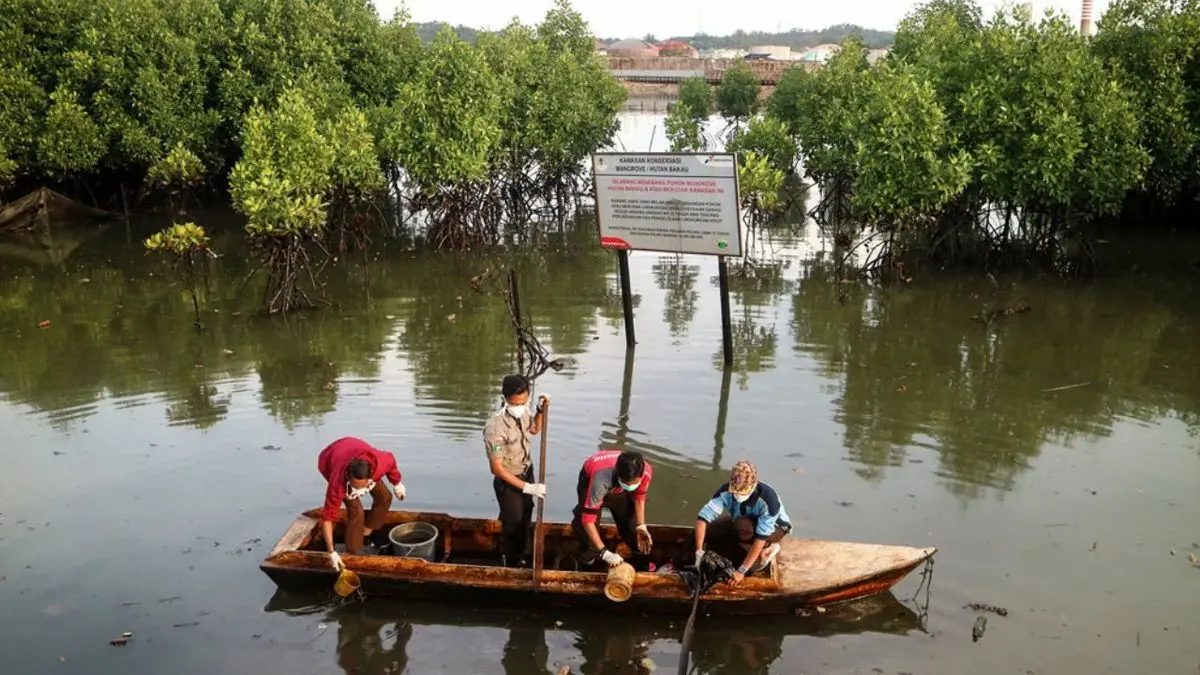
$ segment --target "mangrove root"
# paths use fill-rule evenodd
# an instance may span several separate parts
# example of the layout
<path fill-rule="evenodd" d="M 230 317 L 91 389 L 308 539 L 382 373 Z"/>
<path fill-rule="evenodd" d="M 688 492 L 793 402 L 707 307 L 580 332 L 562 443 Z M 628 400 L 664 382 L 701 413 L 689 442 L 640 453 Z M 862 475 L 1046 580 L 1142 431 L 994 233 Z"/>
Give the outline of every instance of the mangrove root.
<path fill-rule="evenodd" d="M 993 310 L 974 315 L 970 318 L 985 324 L 989 324 L 997 318 L 1007 316 L 1012 316 L 1026 313 L 1032 310 L 1028 302 L 1023 301 L 1015 306 Z"/>

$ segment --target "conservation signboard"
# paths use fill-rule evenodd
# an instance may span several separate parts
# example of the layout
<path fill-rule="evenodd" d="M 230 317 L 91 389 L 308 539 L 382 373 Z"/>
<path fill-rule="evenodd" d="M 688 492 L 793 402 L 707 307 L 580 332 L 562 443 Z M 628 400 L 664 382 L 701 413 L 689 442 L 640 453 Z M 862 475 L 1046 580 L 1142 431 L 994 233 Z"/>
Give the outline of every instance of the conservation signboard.
<path fill-rule="evenodd" d="M 594 153 L 591 158 L 601 247 L 617 251 L 627 347 L 632 350 L 636 344 L 628 254 L 633 250 L 717 256 L 722 322 L 723 354 L 726 366 L 733 363 L 732 330 L 726 257 L 743 255 L 743 245 L 736 155 L 729 153 Z"/>
<path fill-rule="evenodd" d="M 729 153 L 597 153 L 592 155 L 593 173 L 601 246 L 605 248 L 723 256 L 741 256 L 743 247 L 736 157 Z"/>

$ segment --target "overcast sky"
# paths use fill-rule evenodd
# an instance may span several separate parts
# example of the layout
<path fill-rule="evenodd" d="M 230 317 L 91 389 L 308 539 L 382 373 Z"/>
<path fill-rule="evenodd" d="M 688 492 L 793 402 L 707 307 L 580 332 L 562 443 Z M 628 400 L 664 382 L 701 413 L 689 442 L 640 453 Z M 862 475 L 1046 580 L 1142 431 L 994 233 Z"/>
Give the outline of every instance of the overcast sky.
<path fill-rule="evenodd" d="M 589 22 L 598 37 L 642 37 L 649 32 L 660 38 L 672 35 L 689 35 L 702 31 L 714 35 L 728 34 L 739 28 L 747 31 L 760 30 L 773 32 L 792 28 L 817 29 L 840 23 L 851 23 L 882 30 L 893 30 L 899 21 L 917 3 L 910 0 L 810 0 L 738 2 L 731 0 L 574 0 L 573 5 Z M 514 15 L 527 24 L 537 23 L 553 4 L 552 0 L 404 0 L 415 22 L 437 21 L 491 29 L 503 27 Z M 1037 16 L 1047 7 L 1066 12 L 1078 23 L 1082 0 L 1032 0 Z M 389 18 L 403 0 L 374 0 L 383 18 Z M 980 0 L 988 16 L 999 6 L 1010 4 L 1011 0 Z M 1094 0 L 1094 19 L 1098 19 L 1109 4 L 1109 0 Z"/>

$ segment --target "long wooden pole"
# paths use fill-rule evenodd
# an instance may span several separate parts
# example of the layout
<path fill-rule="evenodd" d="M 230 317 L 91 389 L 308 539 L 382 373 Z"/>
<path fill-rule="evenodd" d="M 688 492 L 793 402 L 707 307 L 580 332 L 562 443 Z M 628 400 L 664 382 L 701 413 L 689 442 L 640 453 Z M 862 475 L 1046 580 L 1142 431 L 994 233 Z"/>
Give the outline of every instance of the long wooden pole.
<path fill-rule="evenodd" d="M 540 587 L 540 578 L 543 566 L 544 534 L 543 529 L 544 507 L 544 499 L 537 499 L 536 512 L 536 519 L 533 546 L 533 588 L 536 593 Z M 538 476 L 538 482 L 545 485 L 546 473 L 549 411 L 548 406 L 543 409 L 542 425 L 540 431 L 540 454 Z"/>

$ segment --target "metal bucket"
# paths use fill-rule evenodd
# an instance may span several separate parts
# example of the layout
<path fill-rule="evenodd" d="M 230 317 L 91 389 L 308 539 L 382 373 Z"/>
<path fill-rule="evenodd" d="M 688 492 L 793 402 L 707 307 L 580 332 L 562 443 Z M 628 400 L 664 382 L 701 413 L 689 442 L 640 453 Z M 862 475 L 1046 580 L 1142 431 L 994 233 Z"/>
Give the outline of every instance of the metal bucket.
<path fill-rule="evenodd" d="M 435 562 L 434 548 L 438 534 L 437 528 L 429 523 L 416 522 L 398 525 L 389 532 L 389 538 L 394 556 L 421 558 L 431 562 Z"/>

